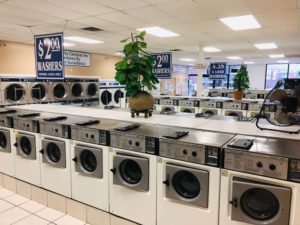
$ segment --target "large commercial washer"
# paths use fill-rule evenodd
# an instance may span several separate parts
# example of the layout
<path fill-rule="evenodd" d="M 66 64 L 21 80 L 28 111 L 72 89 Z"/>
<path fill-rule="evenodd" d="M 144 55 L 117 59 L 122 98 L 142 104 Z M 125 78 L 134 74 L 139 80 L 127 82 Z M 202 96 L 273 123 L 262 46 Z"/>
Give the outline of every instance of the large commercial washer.
<path fill-rule="evenodd" d="M 157 225 L 181 225 L 185 224 L 192 225 L 218 225 L 219 205 L 220 175 L 221 149 L 223 145 L 231 139 L 233 135 L 192 130 L 181 130 L 179 129 L 174 132 L 166 133 L 160 141 L 160 157 L 157 161 Z"/>
<path fill-rule="evenodd" d="M 29 102 L 27 96 L 29 93 L 29 89 L 27 83 L 27 79 L 25 78 L 7 78 L 3 77 L 1 78 L 0 79 L 0 93 L 3 99 L 2 100 L 2 104 L 5 105 L 25 104 Z"/>
<path fill-rule="evenodd" d="M 103 119 L 99 120 L 91 118 L 86 118 L 86 120 L 75 124 L 71 126 L 71 139 L 73 140 L 71 144 L 71 154 L 72 164 L 71 169 L 72 191 L 72 198 L 76 200 L 92 206 L 105 211 L 109 211 L 109 162 L 108 158 L 109 154 L 110 136 L 110 130 L 117 127 L 128 125 L 128 123 L 120 122 L 112 120 L 107 120 Z"/>
<path fill-rule="evenodd" d="M 68 88 L 69 96 L 70 96 L 69 99 L 71 102 L 78 103 L 83 102 L 83 98 L 84 100 L 86 98 L 85 93 L 85 87 L 83 81 L 83 79 L 74 77 L 75 78 L 71 77 L 73 78 L 69 77 L 71 78 L 66 78 L 66 80 Z"/>
<path fill-rule="evenodd" d="M 154 126 L 132 124 L 132 125 L 121 127 L 111 131 L 111 145 L 113 149 L 109 154 L 109 165 L 111 172 L 109 179 L 110 185 L 110 212 L 118 216 L 122 217 L 140 224 L 149 225 L 156 225 L 156 190 L 157 186 L 156 177 L 156 158 L 159 148 L 159 141 L 158 137 L 164 133 L 170 132 L 170 128 Z"/>
<path fill-rule="evenodd" d="M 50 86 L 51 92 L 51 101 L 54 102 L 67 102 L 69 99 L 70 101 L 70 94 L 68 86 L 65 80 L 51 80 Z"/>
<path fill-rule="evenodd" d="M 238 135 L 224 147 L 224 162 L 221 179 L 220 225 L 282 225 L 298 225 L 300 218 L 299 212 L 300 206 L 298 203 L 300 200 L 300 157 L 299 148 L 300 142 L 287 140 L 258 138 Z"/>
<path fill-rule="evenodd" d="M 47 103 L 51 101 L 51 97 L 50 80 L 44 79 L 42 80 L 34 78 L 28 78 L 29 94 L 28 92 L 27 97 L 28 103 Z"/>

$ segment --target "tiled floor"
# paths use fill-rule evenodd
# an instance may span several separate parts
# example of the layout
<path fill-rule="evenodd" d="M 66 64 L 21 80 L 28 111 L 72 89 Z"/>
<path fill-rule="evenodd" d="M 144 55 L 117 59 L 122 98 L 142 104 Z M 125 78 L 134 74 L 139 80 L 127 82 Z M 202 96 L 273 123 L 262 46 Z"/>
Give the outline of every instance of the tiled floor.
<path fill-rule="evenodd" d="M 50 208 L 19 195 L 4 188 L 0 186 L 0 224 L 3 225 L 49 225 L 47 224 L 56 225 L 85 225 L 86 223 L 82 221 L 70 216 Z"/>

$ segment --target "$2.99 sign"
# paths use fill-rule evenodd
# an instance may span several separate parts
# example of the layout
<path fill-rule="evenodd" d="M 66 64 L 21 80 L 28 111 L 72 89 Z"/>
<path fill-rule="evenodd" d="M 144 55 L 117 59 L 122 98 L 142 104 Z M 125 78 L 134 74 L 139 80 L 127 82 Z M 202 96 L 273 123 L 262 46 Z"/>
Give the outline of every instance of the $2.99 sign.
<path fill-rule="evenodd" d="M 35 50 L 36 68 L 37 78 L 44 79 L 44 78 L 51 79 L 64 79 L 64 74 L 63 41 L 63 33 L 55 33 L 57 34 L 37 35 L 35 37 Z"/>
<path fill-rule="evenodd" d="M 172 55 L 172 54 L 173 53 L 152 53 L 151 55 L 155 57 L 155 61 L 153 69 L 153 74 L 158 78 L 170 78 L 171 76 Z"/>

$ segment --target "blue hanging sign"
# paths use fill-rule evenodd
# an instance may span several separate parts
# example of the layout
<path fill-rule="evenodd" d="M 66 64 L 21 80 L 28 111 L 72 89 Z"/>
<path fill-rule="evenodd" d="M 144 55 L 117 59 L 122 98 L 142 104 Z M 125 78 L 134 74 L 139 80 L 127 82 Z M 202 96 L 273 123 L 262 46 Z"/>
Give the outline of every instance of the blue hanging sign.
<path fill-rule="evenodd" d="M 38 35 L 34 36 L 35 51 L 36 75 L 37 79 L 64 79 L 64 62 L 63 37 L 63 33 L 54 33 L 56 34 Z"/>
<path fill-rule="evenodd" d="M 171 77 L 172 67 L 172 53 L 164 52 L 166 53 L 151 53 L 151 55 L 155 57 L 155 65 L 154 63 L 153 73 L 158 79 L 163 78 L 169 78 Z"/>
<path fill-rule="evenodd" d="M 226 68 L 227 68 L 227 64 L 225 63 L 211 63 L 209 69 L 210 67 L 209 72 L 209 77 L 210 79 L 219 80 L 227 79 Z"/>

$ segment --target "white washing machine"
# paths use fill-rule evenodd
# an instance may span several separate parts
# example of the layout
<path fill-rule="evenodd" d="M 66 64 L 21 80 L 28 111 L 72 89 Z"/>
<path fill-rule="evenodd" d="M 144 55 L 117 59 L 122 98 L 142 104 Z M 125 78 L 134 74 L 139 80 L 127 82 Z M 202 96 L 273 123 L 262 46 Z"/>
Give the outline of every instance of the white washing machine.
<path fill-rule="evenodd" d="M 29 90 L 27 97 L 28 103 L 47 103 L 51 101 L 51 96 L 50 81 L 45 79 L 46 80 L 38 80 L 35 78 L 28 78 L 28 82 Z"/>
<path fill-rule="evenodd" d="M 7 115 L 15 114 L 17 112 L 13 110 L 1 110 L 0 113 L 0 172 L 6 174 L 10 176 L 15 176 L 15 153 L 16 155 L 15 148 L 14 149 L 13 145 L 15 142 L 15 136 L 13 132 L 12 124 L 8 120 Z"/>
<path fill-rule="evenodd" d="M 2 96 L 3 94 L 2 104 L 5 105 L 24 104 L 28 103 L 28 100 L 27 95 L 29 94 L 29 90 L 26 78 L 6 78 L 2 77 L 4 78 L 0 78 L 0 91 Z"/>
<path fill-rule="evenodd" d="M 200 102 L 199 100 L 191 99 L 180 99 L 179 102 L 179 110 L 178 110 L 179 112 L 188 113 L 192 113 L 194 114 L 199 112 Z"/>
<path fill-rule="evenodd" d="M 70 198 L 71 196 L 71 180 L 70 139 L 70 125 L 81 120 L 76 117 L 69 117 L 58 115 L 57 116 L 46 118 L 40 121 L 41 144 L 42 150 L 39 152 L 42 154 L 41 171 L 41 186 L 44 188 Z"/>
<path fill-rule="evenodd" d="M 121 86 L 117 86 L 119 87 L 116 87 L 114 93 L 113 91 L 113 96 L 114 106 L 120 107 L 122 108 L 126 108 L 126 96 L 125 87 Z"/>
<path fill-rule="evenodd" d="M 109 165 L 111 172 L 109 179 L 110 187 L 110 212 L 115 215 L 119 216 L 143 225 L 156 225 L 156 165 L 156 156 L 158 149 L 158 136 L 162 133 L 169 131 L 169 128 L 163 127 L 140 125 L 133 124 L 133 125 L 122 127 L 117 130 L 111 131 L 111 145 L 113 149 L 109 154 Z"/>
<path fill-rule="evenodd" d="M 222 115 L 225 116 L 230 116 L 242 118 L 242 117 L 246 117 L 247 115 L 248 104 L 247 103 L 243 103 L 240 101 L 231 101 L 227 102 L 224 102 L 223 106 Z"/>
<path fill-rule="evenodd" d="M 212 116 L 222 115 L 222 104 L 217 102 L 218 101 L 207 99 L 204 99 L 200 100 L 200 107 L 199 112 Z"/>
<path fill-rule="evenodd" d="M 110 134 L 108 130 L 126 123 L 123 123 L 111 120 L 102 120 L 88 119 L 88 120 L 71 126 L 71 139 L 73 140 L 71 144 L 71 154 L 72 164 L 71 169 L 72 191 L 72 198 L 76 200 L 92 206 L 105 211 L 109 211 L 109 169 L 108 160 L 110 140 Z"/>
<path fill-rule="evenodd" d="M 226 147 L 224 151 L 224 168 L 221 173 L 221 190 L 220 225 L 298 225 L 300 220 L 299 212 L 300 208 L 299 201 L 300 203 L 300 166 L 299 141 L 295 141 L 257 138 L 246 136 L 236 136 Z"/>
<path fill-rule="evenodd" d="M 174 99 L 167 97 L 161 97 L 160 100 L 160 105 L 159 105 L 157 110 L 161 112 L 178 112 L 179 106 L 179 101 L 178 99 Z"/>
<path fill-rule="evenodd" d="M 14 135 L 16 139 L 14 146 L 16 153 L 15 164 L 16 174 L 16 178 L 37 186 L 41 186 L 41 172 L 40 168 L 41 158 L 39 152 L 41 148 L 40 142 L 39 125 L 38 121 L 40 117 L 40 113 L 28 113 L 28 112 L 13 117 L 14 123 Z"/>
<path fill-rule="evenodd" d="M 259 114 L 262 106 L 262 102 L 252 102 L 250 103 L 249 104 L 247 113 L 247 117 L 254 118 L 256 118 Z M 264 111 L 264 115 L 269 119 L 274 119 L 277 110 L 277 106 L 272 105 L 274 104 L 269 105 L 267 104 L 265 109 Z"/>
<path fill-rule="evenodd" d="M 219 205 L 220 177 L 220 171 L 221 147 L 233 137 L 233 135 L 205 132 L 193 130 L 189 130 L 189 134 L 185 131 L 178 131 L 170 133 L 165 138 L 160 140 L 160 153 L 161 157 L 157 161 L 157 225 L 181 225 L 185 224 L 192 225 L 218 225 Z"/>
<path fill-rule="evenodd" d="M 100 82 L 99 91 L 99 95 L 100 105 L 106 107 L 104 106 L 109 106 L 113 105 L 113 98 L 112 94 L 109 89 L 108 86 L 109 88 L 109 82 L 101 81 Z"/>

